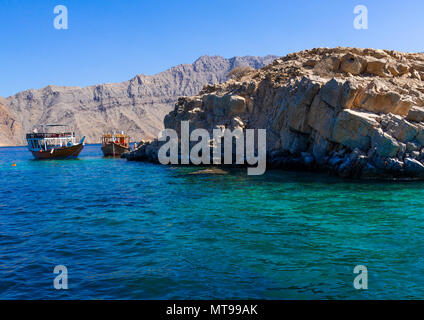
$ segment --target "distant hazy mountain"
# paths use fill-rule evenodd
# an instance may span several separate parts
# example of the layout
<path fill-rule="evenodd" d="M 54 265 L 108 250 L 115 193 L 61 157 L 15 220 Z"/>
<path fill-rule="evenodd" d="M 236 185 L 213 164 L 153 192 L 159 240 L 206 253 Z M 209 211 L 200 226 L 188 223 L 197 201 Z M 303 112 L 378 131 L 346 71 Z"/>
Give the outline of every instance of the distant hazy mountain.
<path fill-rule="evenodd" d="M 50 86 L 37 90 L 32 89 L 20 92 L 8 98 L 0 98 L 0 146 L 25 144 L 24 134 L 31 130 L 34 125 L 42 123 L 63 123 L 73 125 L 78 135 L 85 135 L 87 143 L 98 143 L 103 132 L 115 129 L 123 130 L 129 133 L 133 141 L 148 138 L 154 138 L 163 127 L 163 118 L 173 107 L 179 96 L 188 96 L 197 94 L 205 84 L 226 81 L 226 74 L 236 66 L 247 65 L 256 68 L 260 68 L 272 62 L 278 56 L 254 57 L 250 56 L 227 59 L 219 56 L 202 56 L 192 64 L 184 64 L 173 67 L 154 76 L 138 75 L 130 80 L 121 83 L 96 85 L 87 87 L 66 87 Z"/>

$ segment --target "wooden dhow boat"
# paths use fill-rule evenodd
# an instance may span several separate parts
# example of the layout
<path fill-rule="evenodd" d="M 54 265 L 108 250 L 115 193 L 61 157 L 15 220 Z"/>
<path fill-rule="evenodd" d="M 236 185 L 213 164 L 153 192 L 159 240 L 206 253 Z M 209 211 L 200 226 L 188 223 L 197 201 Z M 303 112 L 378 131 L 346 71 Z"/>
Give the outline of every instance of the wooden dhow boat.
<path fill-rule="evenodd" d="M 102 140 L 102 145 L 101 149 L 105 157 L 106 156 L 120 156 L 125 153 L 130 151 L 130 137 L 123 132 L 119 133 L 114 132 L 113 134 L 108 133 L 103 135 Z"/>
<path fill-rule="evenodd" d="M 39 160 L 54 159 L 73 159 L 78 157 L 84 146 L 85 136 L 78 142 L 76 142 L 75 132 L 68 130 L 68 125 L 56 124 L 46 124 L 40 125 L 41 131 L 40 133 L 36 127 L 32 133 L 25 134 L 29 151 L 33 154 L 34 158 Z M 55 128 L 54 132 L 49 132 L 53 128 Z M 64 128 L 61 130 L 58 128 Z"/>

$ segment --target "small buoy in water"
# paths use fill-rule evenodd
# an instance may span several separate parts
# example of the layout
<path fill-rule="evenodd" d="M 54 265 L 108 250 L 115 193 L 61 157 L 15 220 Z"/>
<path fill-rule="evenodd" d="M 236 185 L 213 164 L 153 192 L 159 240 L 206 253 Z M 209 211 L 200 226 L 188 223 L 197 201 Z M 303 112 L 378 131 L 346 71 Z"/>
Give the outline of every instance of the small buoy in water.
<path fill-rule="evenodd" d="M 16 163 L 14 161 L 12 165 L 14 167 L 16 167 Z"/>

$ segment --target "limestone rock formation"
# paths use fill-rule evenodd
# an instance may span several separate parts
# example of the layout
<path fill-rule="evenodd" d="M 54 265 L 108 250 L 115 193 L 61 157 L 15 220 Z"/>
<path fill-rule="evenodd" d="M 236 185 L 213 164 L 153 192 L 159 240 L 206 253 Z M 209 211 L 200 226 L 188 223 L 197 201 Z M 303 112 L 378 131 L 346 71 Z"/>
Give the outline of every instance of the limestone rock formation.
<path fill-rule="evenodd" d="M 103 132 L 115 129 L 124 130 L 131 136 L 133 141 L 138 141 L 142 139 L 154 139 L 163 127 L 163 119 L 166 114 L 171 111 L 175 102 L 179 96 L 196 94 L 206 84 L 218 83 L 227 80 L 226 74 L 236 66 L 249 66 L 253 68 L 260 68 L 272 62 L 277 56 L 255 57 L 237 57 L 226 59 L 219 56 L 202 56 L 192 64 L 184 64 L 169 69 L 154 76 L 138 75 L 132 79 L 121 83 L 96 85 L 83 88 L 50 86 L 37 90 L 27 90 L 0 101 L 0 145 L 18 145 L 26 143 L 24 138 L 25 132 L 31 131 L 34 125 L 42 123 L 65 123 L 74 127 L 78 135 L 85 135 L 87 143 L 99 143 Z"/>
<path fill-rule="evenodd" d="M 189 120 L 191 128 L 205 128 L 210 132 L 215 128 L 267 128 L 267 157 L 268 165 L 275 168 L 291 168 L 332 172 L 344 177 L 375 178 L 424 178 L 424 53 L 404 53 L 395 51 L 338 47 L 334 48 L 318 48 L 291 54 L 276 60 L 271 65 L 251 72 L 238 81 L 230 80 L 225 83 L 205 86 L 196 96 L 180 98 L 172 111 L 165 118 L 165 127 L 178 130 L 180 120 Z M 129 159 L 156 159 L 159 141 L 143 145 L 139 150 L 129 155 Z"/>

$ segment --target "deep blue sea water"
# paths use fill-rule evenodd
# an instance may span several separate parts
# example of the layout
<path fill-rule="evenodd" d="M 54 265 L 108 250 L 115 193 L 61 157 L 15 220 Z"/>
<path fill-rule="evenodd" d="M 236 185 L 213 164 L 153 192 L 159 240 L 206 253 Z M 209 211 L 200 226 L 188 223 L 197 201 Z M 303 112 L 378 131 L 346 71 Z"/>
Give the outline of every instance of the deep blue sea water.
<path fill-rule="evenodd" d="M 234 299 L 401 299 L 424 298 L 424 182 L 366 182 L 350 181 L 319 174 L 271 171 L 262 176 L 247 176 L 245 169 L 233 170 L 226 175 L 192 175 L 196 167 L 170 167 L 101 157 L 100 146 L 86 146 L 79 160 L 57 161 L 35 161 L 24 147 L 0 148 L 0 299 Z M 360 264 L 368 267 L 368 290 L 357 290 L 353 288 L 354 267 Z M 56 290 L 53 286 L 55 265 L 65 265 L 68 270 L 68 290 Z"/>

